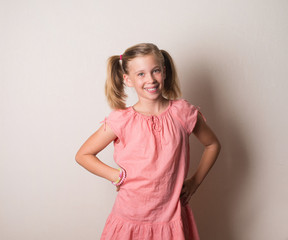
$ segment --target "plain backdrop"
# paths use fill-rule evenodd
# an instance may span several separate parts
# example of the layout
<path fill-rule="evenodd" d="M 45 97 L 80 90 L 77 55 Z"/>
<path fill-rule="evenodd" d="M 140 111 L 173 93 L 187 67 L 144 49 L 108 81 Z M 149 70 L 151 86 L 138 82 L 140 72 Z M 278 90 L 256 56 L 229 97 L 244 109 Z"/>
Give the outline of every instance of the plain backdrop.
<path fill-rule="evenodd" d="M 288 240 L 288 169 L 287 126 L 288 54 L 287 50 L 288 36 L 288 2 L 284 0 L 224 0 L 208 1 L 180 0 L 176 1 L 126 0 L 119 1 L 75 0 L 0 0 L 0 7 L 0 234 L 2 240 L 80 240 L 99 239 L 107 217 L 111 210 L 116 194 L 115 189 L 111 183 L 88 172 L 75 162 L 75 154 L 87 138 L 98 129 L 102 121 L 110 112 L 104 93 L 107 57 L 123 53 L 126 48 L 141 42 L 153 42 L 170 53 L 175 61 L 179 75 L 184 98 L 193 104 L 201 107 L 202 112 L 222 143 L 222 151 L 216 164 L 190 202 L 194 213 L 202 240 Z M 191 167 L 189 175 L 193 174 L 201 155 L 202 147 L 191 135 Z M 113 144 L 100 153 L 100 158 L 106 163 L 116 167 L 113 161 Z M 138 101 L 135 91 L 128 89 L 128 106 Z"/>

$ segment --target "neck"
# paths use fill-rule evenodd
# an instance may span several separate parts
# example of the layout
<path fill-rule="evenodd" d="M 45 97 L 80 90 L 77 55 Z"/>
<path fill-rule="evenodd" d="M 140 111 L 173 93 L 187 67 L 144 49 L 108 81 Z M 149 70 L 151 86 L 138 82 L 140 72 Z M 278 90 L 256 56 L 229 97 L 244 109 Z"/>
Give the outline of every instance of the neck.
<path fill-rule="evenodd" d="M 137 112 L 147 115 L 158 115 L 162 113 L 168 107 L 169 101 L 163 97 L 159 98 L 161 99 L 154 100 L 140 99 L 138 101 L 133 107 Z"/>

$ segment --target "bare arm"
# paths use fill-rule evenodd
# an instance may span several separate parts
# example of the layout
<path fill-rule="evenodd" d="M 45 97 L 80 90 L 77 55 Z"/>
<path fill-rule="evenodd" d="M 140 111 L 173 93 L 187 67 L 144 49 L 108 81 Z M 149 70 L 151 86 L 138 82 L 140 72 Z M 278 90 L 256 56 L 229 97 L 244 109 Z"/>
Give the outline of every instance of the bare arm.
<path fill-rule="evenodd" d="M 88 138 L 78 151 L 75 157 L 76 161 L 87 170 L 96 175 L 104 178 L 110 181 L 116 181 L 119 176 L 119 170 L 118 170 L 107 165 L 101 161 L 99 159 L 96 155 L 106 147 L 110 143 L 117 138 L 117 137 L 109 126 L 106 123 L 106 126 L 102 125 L 95 133 Z"/>
<path fill-rule="evenodd" d="M 197 138 L 205 147 L 200 161 L 196 171 L 191 178 L 186 180 L 184 183 L 181 194 L 181 199 L 184 205 L 188 203 L 191 197 L 203 181 L 214 164 L 219 154 L 221 147 L 220 143 L 216 136 L 203 119 L 199 113 L 197 117 L 197 122 L 195 127 L 193 131 L 194 134 Z"/>
<path fill-rule="evenodd" d="M 197 123 L 193 131 L 194 134 L 198 139 L 204 146 L 205 148 L 201 158 L 200 162 L 196 171 L 194 175 L 192 176 L 198 185 L 200 185 L 208 173 L 211 168 L 214 164 L 219 154 L 221 147 L 220 143 L 215 134 L 214 133 L 205 122 L 202 117 L 198 114 Z"/>

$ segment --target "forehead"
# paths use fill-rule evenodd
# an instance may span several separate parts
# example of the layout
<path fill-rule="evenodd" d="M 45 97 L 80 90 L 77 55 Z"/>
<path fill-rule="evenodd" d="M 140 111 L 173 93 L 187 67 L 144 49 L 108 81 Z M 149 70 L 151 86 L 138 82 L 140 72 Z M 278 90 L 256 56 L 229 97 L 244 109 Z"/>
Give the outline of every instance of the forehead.
<path fill-rule="evenodd" d="M 150 55 L 139 56 L 134 58 L 128 62 L 128 66 L 129 70 L 135 70 L 133 71 L 142 70 L 153 68 L 156 66 L 162 66 L 161 59 L 154 54 L 148 54 Z"/>

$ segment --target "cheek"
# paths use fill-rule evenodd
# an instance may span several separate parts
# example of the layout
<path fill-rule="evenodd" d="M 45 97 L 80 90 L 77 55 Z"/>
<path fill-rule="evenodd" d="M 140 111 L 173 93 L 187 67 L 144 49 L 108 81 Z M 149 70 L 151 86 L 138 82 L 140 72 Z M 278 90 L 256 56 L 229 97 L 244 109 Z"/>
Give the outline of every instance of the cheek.
<path fill-rule="evenodd" d="M 142 81 L 138 79 L 134 81 L 134 87 L 137 88 L 142 88 L 143 84 L 143 81 Z"/>
<path fill-rule="evenodd" d="M 165 79 L 165 74 L 159 74 L 159 81 L 163 83 Z"/>

